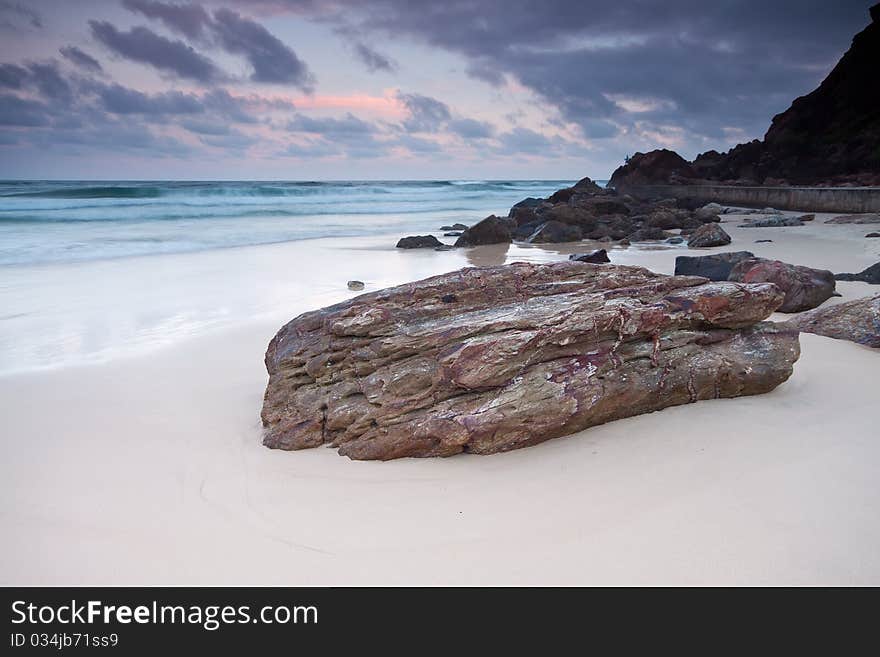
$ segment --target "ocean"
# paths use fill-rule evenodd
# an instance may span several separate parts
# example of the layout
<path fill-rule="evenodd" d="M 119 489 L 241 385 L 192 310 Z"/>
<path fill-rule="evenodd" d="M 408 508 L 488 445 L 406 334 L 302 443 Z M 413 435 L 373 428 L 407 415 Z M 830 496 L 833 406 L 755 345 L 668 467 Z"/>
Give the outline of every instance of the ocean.
<path fill-rule="evenodd" d="M 435 231 L 442 225 L 459 222 L 470 224 L 491 213 L 506 214 L 511 205 L 528 196 L 546 196 L 574 181 L 554 180 L 526 181 L 461 181 L 271 182 L 160 182 L 156 181 L 70 182 L 25 181 L 0 182 L 0 266 L 58 263 L 188 252 L 331 237 L 351 237 L 382 234 L 399 235 Z"/>
<path fill-rule="evenodd" d="M 546 196 L 573 181 L 461 181 L 343 182 L 0 182 L 0 376 L 28 371 L 105 362 L 256 323 L 261 326 L 254 349 L 254 364 L 276 328 L 297 314 L 352 297 L 346 281 L 360 279 L 369 291 L 476 264 L 497 264 L 514 259 L 540 261 L 560 258 L 553 250 L 512 245 L 507 249 L 405 250 L 393 248 L 400 236 L 431 233 L 450 244 L 455 238 L 443 237 L 439 227 L 457 222 L 471 224 L 492 213 L 505 215 L 513 204 L 528 196 Z"/>

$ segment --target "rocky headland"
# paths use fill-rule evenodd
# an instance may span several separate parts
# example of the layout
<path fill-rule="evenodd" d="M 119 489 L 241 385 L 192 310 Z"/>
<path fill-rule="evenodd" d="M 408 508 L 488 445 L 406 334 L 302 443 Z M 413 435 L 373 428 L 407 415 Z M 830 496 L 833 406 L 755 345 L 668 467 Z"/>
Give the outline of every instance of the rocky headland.
<path fill-rule="evenodd" d="M 668 149 L 635 154 L 613 174 L 610 184 L 620 188 L 650 184 L 678 184 L 691 185 L 714 183 L 748 186 L 758 185 L 773 186 L 797 185 L 818 186 L 880 186 L 880 85 L 876 79 L 880 58 L 880 3 L 870 9 L 871 23 L 854 37 L 850 48 L 814 92 L 794 100 L 788 109 L 774 117 L 763 139 L 741 144 L 724 153 L 712 150 L 701 154 L 690 162 Z"/>

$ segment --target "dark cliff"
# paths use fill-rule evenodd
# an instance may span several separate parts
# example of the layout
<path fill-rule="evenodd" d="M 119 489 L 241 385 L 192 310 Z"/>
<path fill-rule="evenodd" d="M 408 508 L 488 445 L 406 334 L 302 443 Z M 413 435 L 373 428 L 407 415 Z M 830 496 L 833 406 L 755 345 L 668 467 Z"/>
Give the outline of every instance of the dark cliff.
<path fill-rule="evenodd" d="M 687 168 L 679 166 L 676 181 L 667 177 L 668 166 L 654 172 L 649 163 L 658 159 L 669 162 L 669 155 L 659 158 L 651 156 L 662 151 L 635 155 L 627 164 L 617 169 L 612 176 L 612 184 L 644 184 L 645 178 L 654 182 L 721 181 L 738 184 L 795 185 L 849 184 L 880 185 L 880 3 L 870 9 L 872 23 L 854 37 L 851 47 L 816 90 L 795 100 L 787 110 L 775 116 L 763 140 L 741 144 L 723 154 L 713 151 L 701 154 Z"/>

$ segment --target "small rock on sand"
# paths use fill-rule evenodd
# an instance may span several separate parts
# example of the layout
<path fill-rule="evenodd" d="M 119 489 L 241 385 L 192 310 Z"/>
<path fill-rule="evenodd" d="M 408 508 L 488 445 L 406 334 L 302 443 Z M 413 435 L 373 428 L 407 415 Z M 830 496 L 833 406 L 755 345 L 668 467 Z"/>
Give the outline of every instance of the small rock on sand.
<path fill-rule="evenodd" d="M 364 289 L 365 285 L 362 281 L 354 280 L 350 280 L 347 284 L 348 289 L 354 291 L 360 291 Z"/>
<path fill-rule="evenodd" d="M 437 238 L 432 235 L 424 235 L 420 236 L 410 236 L 401 238 L 395 247 L 405 249 L 430 248 L 441 246 L 443 245 Z"/>

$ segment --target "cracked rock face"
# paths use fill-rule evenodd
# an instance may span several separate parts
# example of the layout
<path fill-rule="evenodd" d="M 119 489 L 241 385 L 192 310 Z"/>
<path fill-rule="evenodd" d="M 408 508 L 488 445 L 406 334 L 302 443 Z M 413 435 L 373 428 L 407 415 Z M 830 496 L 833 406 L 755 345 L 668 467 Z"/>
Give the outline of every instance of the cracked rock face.
<path fill-rule="evenodd" d="M 761 322 L 782 303 L 783 296 L 774 285 L 710 282 L 700 277 L 659 275 L 639 267 L 564 262 L 540 265 L 522 263 L 492 268 L 469 268 L 361 296 L 331 307 L 300 315 L 282 328 L 269 344 L 265 360 L 270 377 L 263 404 L 264 445 L 290 450 L 329 444 L 353 459 L 388 459 L 411 456 L 448 456 L 464 451 L 486 454 L 524 447 L 613 420 L 699 400 L 766 393 L 787 379 L 799 354 L 797 332 Z"/>

